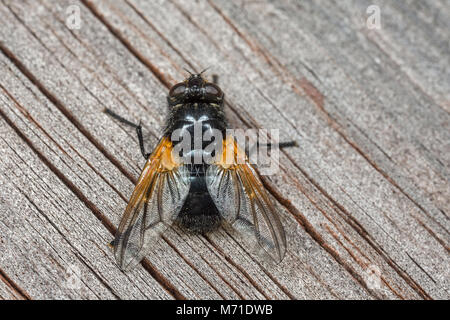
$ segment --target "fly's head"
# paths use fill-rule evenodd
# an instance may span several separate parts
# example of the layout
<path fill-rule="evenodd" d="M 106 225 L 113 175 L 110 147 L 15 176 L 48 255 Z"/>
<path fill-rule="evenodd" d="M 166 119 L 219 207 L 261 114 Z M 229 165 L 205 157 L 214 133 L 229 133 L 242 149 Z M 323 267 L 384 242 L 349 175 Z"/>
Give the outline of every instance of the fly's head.
<path fill-rule="evenodd" d="M 222 91 L 216 84 L 209 82 L 203 78 L 201 73 L 199 74 L 192 74 L 186 79 L 182 82 L 177 84 L 172 87 L 169 93 L 168 100 L 169 105 L 172 106 L 179 104 L 192 103 L 197 102 L 212 103 L 221 105 L 223 102 L 223 97 L 224 95 Z"/>

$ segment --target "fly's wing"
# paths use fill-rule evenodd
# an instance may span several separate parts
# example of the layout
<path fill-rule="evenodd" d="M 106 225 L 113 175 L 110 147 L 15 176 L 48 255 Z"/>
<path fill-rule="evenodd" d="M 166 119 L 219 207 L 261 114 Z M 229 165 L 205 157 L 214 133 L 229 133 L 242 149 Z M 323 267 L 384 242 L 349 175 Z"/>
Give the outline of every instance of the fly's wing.
<path fill-rule="evenodd" d="M 122 270 L 129 270 L 142 260 L 145 255 L 154 247 L 160 235 L 176 218 L 186 198 L 190 187 L 189 172 L 187 168 L 172 158 L 172 144 L 167 138 L 163 138 L 147 161 L 121 220 L 114 242 L 114 252 L 117 263 Z"/>
<path fill-rule="evenodd" d="M 286 250 L 286 237 L 280 220 L 257 174 L 245 155 L 238 147 L 234 139 L 229 138 L 224 143 L 223 153 L 216 162 L 208 168 L 206 178 L 208 190 L 215 204 L 225 221 L 234 229 L 241 233 L 243 239 L 249 243 L 257 253 L 265 257 L 270 257 L 277 262 L 281 262 Z"/>

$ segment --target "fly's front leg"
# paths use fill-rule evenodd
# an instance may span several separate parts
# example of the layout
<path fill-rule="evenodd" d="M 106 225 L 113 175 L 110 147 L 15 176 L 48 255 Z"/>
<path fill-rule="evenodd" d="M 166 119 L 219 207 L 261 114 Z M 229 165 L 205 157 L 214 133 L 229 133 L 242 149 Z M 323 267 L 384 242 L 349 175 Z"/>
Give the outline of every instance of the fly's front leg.
<path fill-rule="evenodd" d="M 150 153 L 146 153 L 145 150 L 144 143 L 143 139 L 142 130 L 141 122 L 138 122 L 140 123 L 136 126 L 136 130 L 139 142 L 141 152 L 144 158 L 147 159 L 150 157 Z"/>
<path fill-rule="evenodd" d="M 122 117 L 115 113 L 111 110 L 105 107 L 104 112 L 120 122 L 132 127 L 135 128 L 138 138 L 140 149 L 142 154 L 145 159 L 149 159 L 150 153 L 146 153 L 145 150 L 143 137 L 142 130 L 142 126 L 140 121 L 138 125 Z"/>

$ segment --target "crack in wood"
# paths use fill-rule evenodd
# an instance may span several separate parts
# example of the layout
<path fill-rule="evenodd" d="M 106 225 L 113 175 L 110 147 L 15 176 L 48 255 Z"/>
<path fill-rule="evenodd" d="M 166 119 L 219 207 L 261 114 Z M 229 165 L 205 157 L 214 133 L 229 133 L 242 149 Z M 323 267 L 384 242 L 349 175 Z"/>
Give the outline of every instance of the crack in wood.
<path fill-rule="evenodd" d="M 115 227 L 89 199 L 83 194 L 79 188 L 75 185 L 40 152 L 36 148 L 33 144 L 15 125 L 0 108 L 0 115 L 6 122 L 39 158 L 59 179 L 62 182 L 79 198 L 79 200 L 85 204 L 109 232 L 114 235 L 117 229 Z M 184 297 L 170 282 L 149 263 L 143 260 L 142 264 L 144 267 L 157 282 L 171 295 L 178 299 L 183 299 Z M 0 45 L 0 48 L 3 52 L 3 46 Z"/>
<path fill-rule="evenodd" d="M 267 179 L 263 179 L 264 185 L 271 194 L 305 230 L 318 245 L 323 249 L 373 298 L 387 298 L 384 295 L 369 288 L 352 263 L 343 258 L 346 253 L 363 269 L 370 261 L 369 256 L 375 253 L 406 283 L 406 287 L 401 286 L 402 281 L 391 283 L 382 276 L 381 280 L 397 298 L 406 298 L 394 285 L 399 285 L 401 289 L 410 288 L 422 298 L 431 299 L 430 295 L 403 269 L 397 263 L 349 211 L 299 165 L 295 161 L 292 156 L 283 151 L 285 156 L 310 184 L 311 190 L 300 187 L 296 181 L 297 188 L 303 193 L 312 205 L 323 214 L 338 232 L 327 225 L 323 226 L 339 245 L 339 250 L 335 250 L 299 210 L 276 188 Z M 305 77 L 297 77 L 285 68 L 283 64 L 257 41 L 243 32 L 213 1 L 208 1 L 210 6 L 256 55 L 261 57 L 284 83 L 289 84 L 297 95 L 308 98 L 324 117 L 330 127 L 377 172 L 426 216 L 438 224 L 448 234 L 445 227 L 423 208 L 420 200 L 409 191 L 403 189 L 404 183 L 397 181 L 388 173 L 388 169 L 370 157 L 374 154 L 358 145 L 359 139 L 354 140 L 344 126 L 349 123 L 363 135 L 370 145 L 376 147 L 389 161 L 394 162 L 370 137 L 350 120 L 336 119 L 325 107 L 326 96 Z M 19 70 L 79 131 L 90 142 L 123 174 L 132 182 L 136 182 L 134 176 L 96 139 L 89 132 L 53 92 L 43 84 L 4 43 L 0 41 L 0 50 Z M 170 88 L 173 79 L 167 75 L 155 64 L 125 35 L 117 28 L 96 4 L 89 0 L 80 0 L 84 5 L 103 26 L 165 87 Z M 115 228 L 102 213 L 63 172 L 57 169 L 0 109 L 0 115 L 38 157 L 94 214 L 110 233 L 115 233 Z M 164 43 L 193 69 L 193 64 L 186 59 L 181 52 L 155 24 L 129 0 L 125 0 L 126 4 L 161 38 Z M 271 297 L 246 271 L 237 264 L 209 238 L 205 238 L 211 250 L 220 254 L 230 266 L 239 271 L 260 294 L 267 298 Z M 368 255 L 361 251 L 339 226 L 341 221 L 332 221 L 333 216 L 326 213 L 330 208 L 374 250 Z M 169 294 L 178 299 L 185 298 L 147 259 L 142 264 L 147 271 Z M 227 101 L 226 106 L 240 122 L 248 127 L 258 127 L 258 121 L 240 106 Z M 225 299 L 225 294 L 204 275 L 168 239 L 164 238 L 169 247 L 221 297 Z M 32 123 L 50 139 L 63 154 L 70 158 L 63 148 L 42 128 L 18 102 L 15 98 L 2 87 L 8 97 L 15 103 L 22 115 Z M 220 51 L 220 46 L 182 6 L 171 0 L 172 5 Z M 103 85 L 106 90 L 110 90 L 101 80 L 92 68 L 86 66 L 47 23 L 43 22 L 65 49 L 76 57 L 80 63 Z M 108 65 L 102 64 L 114 78 L 143 109 L 148 110 L 138 99 L 134 93 Z M 109 8 L 124 21 L 148 43 L 152 40 L 123 14 L 120 9 Z M 257 261 L 253 260 L 278 288 L 292 300 L 296 297 Z M 16 12 L 3 2 L 10 12 L 45 49 L 52 52 L 32 29 L 21 18 Z M 125 197 L 71 145 L 67 145 L 104 181 L 125 201 Z M 413 214 L 413 218 L 448 252 L 450 251 L 447 244 L 417 216 Z M 84 84 L 78 76 L 59 62 L 69 74 L 78 80 L 85 90 L 101 105 L 102 101 Z M 436 280 L 406 251 L 410 260 L 436 285 Z M 101 60 L 75 32 L 68 30 L 85 49 Z M 293 125 L 281 110 L 260 91 L 259 92 L 286 121 Z M 222 274 L 214 270 L 218 276 L 242 299 L 243 297 L 236 288 L 226 281 Z M 320 277 L 310 270 L 311 275 L 315 277 L 322 287 L 326 287 L 333 296 L 337 297 Z M 322 84 L 316 72 L 301 60 L 300 62 L 310 74 Z M 180 70 L 180 66 L 176 63 L 161 49 L 161 54 L 166 57 L 175 69 Z M 264 78 L 263 73 L 241 52 L 242 57 Z M 436 103 L 413 79 L 409 79 L 415 88 L 419 86 L 420 92 Z M 342 189 L 361 211 L 365 213 L 362 207 Z M 128 109 L 128 105 L 113 94 L 123 107 Z M 237 246 L 241 246 L 232 236 L 228 234 Z M 449 220 L 443 209 L 439 209 L 447 220 Z M 379 48 L 395 63 L 383 48 Z M 343 237 L 351 246 L 341 241 Z M 61 24 L 65 23 L 54 14 Z M 365 35 L 378 46 L 375 40 Z M 202 256 L 203 261 L 212 267 Z M 443 168 L 443 163 L 436 158 Z"/>
<path fill-rule="evenodd" d="M 26 300 L 32 300 L 32 299 L 25 290 L 24 290 L 19 286 L 0 268 L 0 277 L 1 281 L 5 283 L 8 287 L 23 299 Z"/>

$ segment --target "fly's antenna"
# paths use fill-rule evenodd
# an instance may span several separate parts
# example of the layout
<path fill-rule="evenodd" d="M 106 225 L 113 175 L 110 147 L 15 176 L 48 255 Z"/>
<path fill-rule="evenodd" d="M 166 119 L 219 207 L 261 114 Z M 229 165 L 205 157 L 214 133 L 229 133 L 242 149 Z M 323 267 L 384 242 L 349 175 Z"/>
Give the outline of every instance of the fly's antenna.
<path fill-rule="evenodd" d="M 204 69 L 204 70 L 199 73 L 199 75 L 201 75 L 206 71 L 212 67 L 210 66 L 208 66 L 208 67 Z"/>
<path fill-rule="evenodd" d="M 184 70 L 189 73 L 189 74 L 191 77 L 194 73 L 190 71 L 186 68 L 183 67 Z"/>

